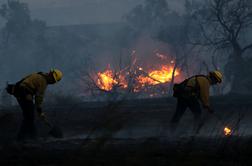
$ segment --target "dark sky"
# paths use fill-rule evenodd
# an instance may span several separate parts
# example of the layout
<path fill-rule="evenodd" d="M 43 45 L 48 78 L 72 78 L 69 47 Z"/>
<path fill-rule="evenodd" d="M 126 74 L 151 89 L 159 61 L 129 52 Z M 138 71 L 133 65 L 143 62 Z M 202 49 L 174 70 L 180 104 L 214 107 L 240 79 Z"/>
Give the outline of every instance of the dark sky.
<path fill-rule="evenodd" d="M 46 21 L 48 25 L 54 25 L 75 24 L 82 24 L 97 23 L 120 22 L 123 15 L 128 12 L 138 4 L 143 3 L 145 0 L 20 0 L 21 2 L 25 2 L 29 4 L 29 6 L 31 13 L 34 18 L 38 18 Z M 167 0 L 172 8 L 180 11 L 182 7 L 181 3 L 185 0 Z"/>

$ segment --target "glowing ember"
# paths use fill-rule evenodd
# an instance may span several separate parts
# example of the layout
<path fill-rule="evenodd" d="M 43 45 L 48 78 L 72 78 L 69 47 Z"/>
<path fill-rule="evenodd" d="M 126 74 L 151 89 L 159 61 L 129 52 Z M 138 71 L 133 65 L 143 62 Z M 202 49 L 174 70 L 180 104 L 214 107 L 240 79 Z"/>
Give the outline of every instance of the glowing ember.
<path fill-rule="evenodd" d="M 138 80 L 140 84 L 155 85 L 162 83 L 166 83 L 171 81 L 173 72 L 173 67 L 171 67 L 161 66 L 163 67 L 159 70 L 154 70 L 149 72 L 148 75 L 149 76 L 139 76 Z M 174 76 L 180 75 L 178 71 L 175 71 Z"/>
<path fill-rule="evenodd" d="M 226 127 L 225 126 L 224 131 L 225 136 L 230 136 L 232 132 L 232 130 L 230 128 Z"/>

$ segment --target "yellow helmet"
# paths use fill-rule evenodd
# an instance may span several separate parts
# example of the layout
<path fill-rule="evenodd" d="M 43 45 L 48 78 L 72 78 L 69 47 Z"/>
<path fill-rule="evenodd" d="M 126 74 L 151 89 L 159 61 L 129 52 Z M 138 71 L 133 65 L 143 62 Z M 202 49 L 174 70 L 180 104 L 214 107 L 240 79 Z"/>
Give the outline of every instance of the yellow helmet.
<path fill-rule="evenodd" d="M 212 72 L 211 71 L 211 75 L 216 79 L 218 83 L 221 83 L 222 82 L 222 78 L 223 76 L 221 72 L 217 70 Z"/>
<path fill-rule="evenodd" d="M 51 72 L 56 83 L 57 82 L 58 82 L 62 79 L 63 75 L 63 74 L 60 70 L 56 69 L 51 69 L 50 72 L 50 74 Z"/>

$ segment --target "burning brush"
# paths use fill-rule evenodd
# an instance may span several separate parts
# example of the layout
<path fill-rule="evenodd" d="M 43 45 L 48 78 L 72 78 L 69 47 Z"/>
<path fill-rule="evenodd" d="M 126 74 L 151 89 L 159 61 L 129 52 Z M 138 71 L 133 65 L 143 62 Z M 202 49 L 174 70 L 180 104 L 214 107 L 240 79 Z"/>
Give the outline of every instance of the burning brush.
<path fill-rule="evenodd" d="M 137 67 L 138 73 L 139 71 L 142 73 L 135 77 L 136 83 L 135 91 L 139 91 L 140 89 L 146 86 L 153 86 L 157 85 L 171 82 L 173 78 L 173 76 L 176 77 L 180 75 L 180 74 L 179 70 L 172 71 L 174 70 L 174 66 L 169 64 L 165 65 L 161 65 L 158 69 L 152 69 L 147 72 L 146 73 L 142 67 Z M 129 77 L 127 72 L 123 70 L 119 71 L 120 72 L 115 72 L 111 69 L 109 64 L 108 67 L 105 71 L 97 73 L 96 83 L 99 88 L 106 91 L 111 91 L 115 85 L 119 85 L 122 89 L 124 89 L 128 87 L 127 77 Z"/>

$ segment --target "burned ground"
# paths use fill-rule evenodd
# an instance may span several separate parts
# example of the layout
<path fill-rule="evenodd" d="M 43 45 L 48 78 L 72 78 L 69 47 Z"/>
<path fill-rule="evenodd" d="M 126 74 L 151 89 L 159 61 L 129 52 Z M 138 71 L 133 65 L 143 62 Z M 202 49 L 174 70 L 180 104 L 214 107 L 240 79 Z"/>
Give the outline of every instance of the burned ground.
<path fill-rule="evenodd" d="M 107 103 L 101 102 L 77 103 L 73 103 L 54 105 L 46 107 L 46 111 L 50 120 L 62 128 L 64 132 L 65 139 L 54 139 L 47 136 L 48 129 L 43 123 L 38 120 L 37 124 L 41 138 L 36 143 L 30 144 L 20 144 L 15 141 L 15 136 L 21 120 L 21 112 L 18 107 L 6 108 L 0 112 L 0 140 L 1 165 L 111 165 L 109 166 L 118 165 L 251 165 L 252 163 L 250 158 L 252 143 L 251 137 L 252 127 L 249 122 L 252 117 L 250 111 L 252 107 L 251 96 L 225 96 L 212 98 L 216 116 L 221 117 L 223 122 L 211 115 L 204 114 L 206 121 L 199 134 L 192 134 L 193 118 L 190 112 L 187 111 L 175 133 L 171 133 L 169 122 L 175 108 L 175 100 L 171 98 L 148 99 L 114 102 Z M 224 136 L 223 131 L 224 125 L 229 125 L 235 130 L 232 136 L 228 137 Z"/>

